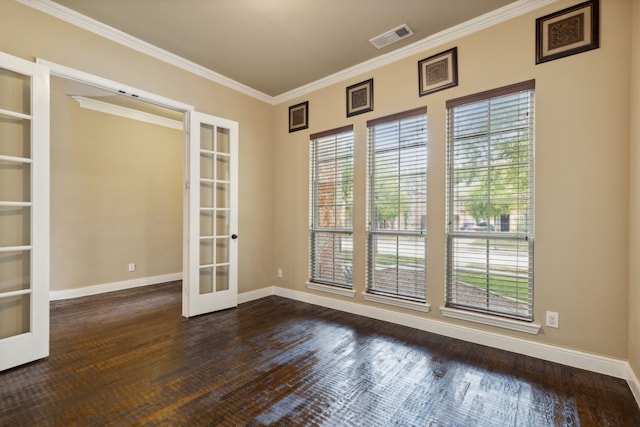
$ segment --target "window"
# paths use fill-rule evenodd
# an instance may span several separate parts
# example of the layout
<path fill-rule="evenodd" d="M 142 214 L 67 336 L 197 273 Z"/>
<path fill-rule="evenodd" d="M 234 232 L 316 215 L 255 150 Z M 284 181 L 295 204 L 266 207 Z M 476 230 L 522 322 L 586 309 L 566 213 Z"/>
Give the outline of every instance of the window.
<path fill-rule="evenodd" d="M 421 108 L 368 122 L 368 222 L 367 245 L 367 293 L 376 294 L 424 302 L 426 298 L 426 217 L 427 131 L 426 108 Z"/>
<path fill-rule="evenodd" d="M 447 200 L 448 207 L 446 293 L 447 307 L 464 309 L 529 321 L 533 321 L 533 211 L 534 81 L 526 82 L 447 102 L 448 119 Z"/>
<path fill-rule="evenodd" d="M 352 125 L 341 128 L 311 135 L 310 162 L 310 281 L 318 283 L 352 288 L 353 224 L 353 148 L 354 142 Z"/>

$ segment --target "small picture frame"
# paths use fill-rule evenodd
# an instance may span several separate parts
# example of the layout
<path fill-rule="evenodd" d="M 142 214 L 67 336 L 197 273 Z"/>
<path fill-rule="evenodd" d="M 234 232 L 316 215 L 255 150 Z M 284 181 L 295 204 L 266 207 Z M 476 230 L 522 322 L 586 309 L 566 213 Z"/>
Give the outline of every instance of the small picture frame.
<path fill-rule="evenodd" d="M 536 19 L 536 64 L 543 63 L 590 50 L 599 48 L 599 0 L 590 0 L 540 18 Z"/>
<path fill-rule="evenodd" d="M 454 87 L 458 85 L 457 52 L 457 47 L 448 50 L 418 61 L 419 87 L 419 96 L 422 96 L 449 88 Z"/>
<path fill-rule="evenodd" d="M 349 117 L 368 112 L 373 110 L 373 78 L 353 85 L 346 88 L 346 115 Z"/>
<path fill-rule="evenodd" d="M 309 128 L 308 127 L 309 120 L 309 110 L 308 101 L 303 102 L 289 107 L 289 133 Z"/>

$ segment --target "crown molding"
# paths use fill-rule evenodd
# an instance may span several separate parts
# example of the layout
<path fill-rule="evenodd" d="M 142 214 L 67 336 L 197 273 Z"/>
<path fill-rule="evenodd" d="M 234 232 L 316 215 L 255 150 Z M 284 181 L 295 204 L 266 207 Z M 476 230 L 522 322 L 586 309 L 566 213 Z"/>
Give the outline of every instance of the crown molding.
<path fill-rule="evenodd" d="M 272 103 L 272 97 L 207 68 L 146 42 L 105 24 L 63 6 L 50 0 L 15 0 L 18 2 L 100 36 L 179 68 L 267 103 Z"/>
<path fill-rule="evenodd" d="M 70 96 L 78 102 L 81 108 L 87 109 L 103 113 L 156 125 L 178 130 L 183 131 L 183 122 L 167 118 L 135 109 L 129 108 L 94 99 L 81 96 Z"/>
<path fill-rule="evenodd" d="M 457 40 L 463 37 L 522 15 L 558 1 L 559 0 L 519 0 L 513 3 L 450 28 L 388 53 L 379 56 L 290 91 L 277 96 L 273 97 L 273 104 L 275 105 L 301 97 L 315 91 L 371 71 L 381 67 Z"/>
<path fill-rule="evenodd" d="M 49 0 L 15 0 L 18 2 L 110 40 L 219 84 L 264 102 L 275 105 L 304 96 L 312 92 L 349 79 L 389 64 L 437 47 L 548 5 L 559 0 L 520 0 L 430 36 L 404 47 L 361 63 L 292 90 L 276 96 L 270 96 L 216 72 L 102 23 Z"/>

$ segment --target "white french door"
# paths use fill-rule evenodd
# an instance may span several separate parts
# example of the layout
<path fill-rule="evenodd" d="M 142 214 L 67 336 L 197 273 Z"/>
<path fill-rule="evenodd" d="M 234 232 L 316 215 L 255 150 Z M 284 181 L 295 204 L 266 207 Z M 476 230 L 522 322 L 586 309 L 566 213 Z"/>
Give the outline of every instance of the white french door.
<path fill-rule="evenodd" d="M 0 371 L 48 356 L 49 352 L 49 72 L 48 68 L 0 52 Z"/>
<path fill-rule="evenodd" d="M 238 238 L 237 234 L 238 180 L 238 123 L 192 111 L 186 115 L 190 116 L 187 148 L 188 167 L 187 190 L 188 208 L 185 212 L 185 230 L 188 237 L 185 249 L 183 279 L 186 286 L 183 287 L 183 316 L 188 317 L 237 306 L 237 282 Z"/>

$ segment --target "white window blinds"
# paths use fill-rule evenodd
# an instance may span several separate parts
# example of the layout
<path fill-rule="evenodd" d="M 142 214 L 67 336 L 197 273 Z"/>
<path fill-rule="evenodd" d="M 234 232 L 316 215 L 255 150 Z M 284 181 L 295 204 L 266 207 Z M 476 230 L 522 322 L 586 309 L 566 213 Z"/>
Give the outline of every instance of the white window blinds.
<path fill-rule="evenodd" d="M 534 109 L 534 80 L 446 102 L 448 114 L 447 204 L 448 218 L 447 241 L 447 306 L 510 317 L 529 321 L 533 319 L 533 183 Z"/>
<path fill-rule="evenodd" d="M 314 282 L 352 288 L 353 228 L 353 148 L 354 142 L 352 125 L 345 127 L 311 135 L 310 158 L 310 280 Z"/>
<path fill-rule="evenodd" d="M 427 128 L 426 107 L 374 120 L 368 121 L 368 215 L 367 252 L 367 292 L 420 301 L 426 301 L 426 228 Z"/>

